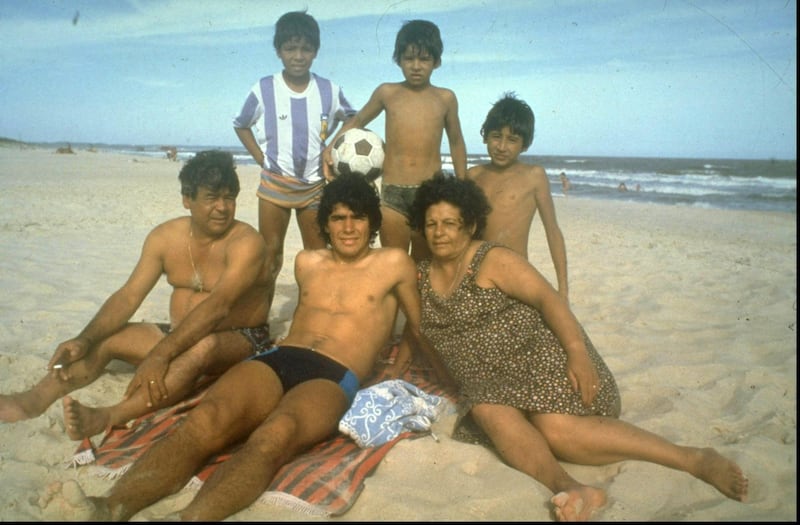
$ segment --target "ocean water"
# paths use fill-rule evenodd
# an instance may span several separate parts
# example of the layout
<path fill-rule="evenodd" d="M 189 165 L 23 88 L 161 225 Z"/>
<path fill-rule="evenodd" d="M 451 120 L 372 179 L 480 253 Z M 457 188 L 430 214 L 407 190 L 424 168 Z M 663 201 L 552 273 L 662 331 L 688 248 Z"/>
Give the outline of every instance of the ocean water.
<path fill-rule="evenodd" d="M 788 212 L 796 213 L 796 187 L 797 183 L 796 160 L 763 160 L 595 157 L 565 156 L 532 156 L 522 155 L 521 162 L 540 164 L 547 172 L 554 197 L 563 197 L 559 175 L 563 171 L 570 181 L 569 197 L 640 202 L 676 206 Z M 224 149 L 231 152 L 239 165 L 252 165 L 253 161 L 242 147 L 195 146 L 191 147 L 178 147 L 178 160 L 184 160 L 205 149 Z M 166 154 L 157 146 L 119 146 L 95 146 L 104 150 L 163 158 Z M 488 156 L 470 154 L 468 158 L 468 166 L 489 162 Z M 452 163 L 448 155 L 443 155 L 443 169 L 452 173 Z M 629 191 L 622 192 L 618 189 L 623 182 Z"/>
<path fill-rule="evenodd" d="M 769 211 L 796 212 L 796 188 L 797 182 L 796 161 L 778 160 L 694 159 L 658 158 L 578 157 L 522 156 L 522 162 L 539 164 L 547 171 L 553 196 L 563 196 L 560 175 L 563 171 L 570 181 L 569 197 L 642 202 L 667 205 Z M 470 155 L 468 165 L 489 162 L 489 157 Z M 618 190 L 622 182 L 628 191 Z"/>

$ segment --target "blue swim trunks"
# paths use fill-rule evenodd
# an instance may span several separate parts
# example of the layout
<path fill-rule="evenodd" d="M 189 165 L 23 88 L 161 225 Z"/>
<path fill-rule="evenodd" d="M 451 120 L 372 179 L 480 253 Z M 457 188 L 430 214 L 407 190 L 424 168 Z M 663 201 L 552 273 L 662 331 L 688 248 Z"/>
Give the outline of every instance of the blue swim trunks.
<path fill-rule="evenodd" d="M 334 360 L 309 348 L 290 346 L 275 346 L 266 351 L 254 356 L 248 359 L 259 361 L 271 367 L 280 379 L 284 392 L 286 392 L 298 384 L 314 379 L 325 379 L 330 380 L 338 384 L 351 404 L 360 386 L 357 376 L 350 370 Z"/>

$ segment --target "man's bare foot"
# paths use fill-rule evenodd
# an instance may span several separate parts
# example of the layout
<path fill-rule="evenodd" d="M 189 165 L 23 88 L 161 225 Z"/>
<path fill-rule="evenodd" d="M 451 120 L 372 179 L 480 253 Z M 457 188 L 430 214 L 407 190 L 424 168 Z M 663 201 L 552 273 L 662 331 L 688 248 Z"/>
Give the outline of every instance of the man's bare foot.
<path fill-rule="evenodd" d="M 68 396 L 65 396 L 62 401 L 65 427 L 67 433 L 70 438 L 74 440 L 81 440 L 86 437 L 90 437 L 103 431 L 107 428 L 110 420 L 110 415 L 108 409 L 104 408 L 95 408 L 87 407 Z"/>
<path fill-rule="evenodd" d="M 102 498 L 87 497 L 75 480 L 69 480 L 62 483 L 56 482 L 48 486 L 39 499 L 39 504 L 43 511 L 44 518 L 48 520 L 69 521 L 108 521 L 112 518 L 105 502 Z"/>
<path fill-rule="evenodd" d="M 588 521 L 592 514 L 597 510 L 604 506 L 606 502 L 606 492 L 603 490 L 583 485 L 572 489 L 557 493 L 551 498 L 551 502 L 554 506 L 554 513 L 558 521 Z"/>
<path fill-rule="evenodd" d="M 711 448 L 696 449 L 698 457 L 695 469 L 692 473 L 698 478 L 710 484 L 727 497 L 741 502 L 745 501 L 748 493 L 748 479 L 737 464 L 721 455 L 715 450 Z"/>
<path fill-rule="evenodd" d="M 23 392 L 23 393 L 8 395 L 0 395 L 0 421 L 10 423 L 33 418 L 39 416 L 44 411 L 39 411 L 33 406 L 30 392 Z"/>

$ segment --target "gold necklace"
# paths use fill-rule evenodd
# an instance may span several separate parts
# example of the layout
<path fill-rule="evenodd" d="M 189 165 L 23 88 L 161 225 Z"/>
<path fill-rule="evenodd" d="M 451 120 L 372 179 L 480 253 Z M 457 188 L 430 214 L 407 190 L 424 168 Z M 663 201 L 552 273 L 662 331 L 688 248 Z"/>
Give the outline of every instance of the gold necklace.
<path fill-rule="evenodd" d="M 194 238 L 193 233 L 193 229 L 190 224 L 190 230 L 189 239 L 187 242 L 187 246 L 190 258 L 190 262 L 193 270 L 193 274 L 191 282 L 191 285 L 195 292 L 200 292 L 204 290 L 204 285 L 202 277 L 198 271 L 195 264 L 193 257 L 191 246 L 191 240 Z M 208 254 L 210 258 L 211 251 L 214 247 L 215 241 L 213 241 L 210 246 Z"/>

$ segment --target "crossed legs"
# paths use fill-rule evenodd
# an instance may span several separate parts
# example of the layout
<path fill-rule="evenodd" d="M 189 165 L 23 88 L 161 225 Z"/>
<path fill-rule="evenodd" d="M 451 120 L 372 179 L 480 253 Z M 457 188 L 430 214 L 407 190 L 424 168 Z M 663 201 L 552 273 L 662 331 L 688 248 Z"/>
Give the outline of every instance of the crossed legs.
<path fill-rule="evenodd" d="M 347 400 L 340 388 L 331 381 L 313 380 L 299 385 L 284 395 L 280 382 L 272 369 L 258 362 L 246 361 L 235 366 L 214 384 L 201 402 L 172 434 L 158 442 L 125 473 L 105 497 L 92 497 L 87 500 L 94 508 L 94 519 L 123 521 L 163 498 L 180 490 L 212 455 L 246 439 L 242 447 L 215 471 L 192 501 L 180 514 L 180 520 L 217 521 L 251 505 L 266 488 L 280 467 L 299 452 L 324 439 L 336 430 L 339 419 L 347 407 Z"/>
<path fill-rule="evenodd" d="M 170 363 L 167 375 L 165 379 L 169 396 L 153 404 L 146 389 L 140 388 L 129 397 L 114 405 L 101 407 L 88 407 L 67 396 L 63 398 L 64 421 L 68 436 L 72 439 L 77 440 L 97 434 L 109 427 L 125 423 L 148 412 L 174 404 L 188 396 L 195 384 L 197 379 L 203 375 L 219 375 L 235 364 L 253 354 L 252 343 L 242 334 L 232 331 L 225 331 L 208 335 Z"/>

